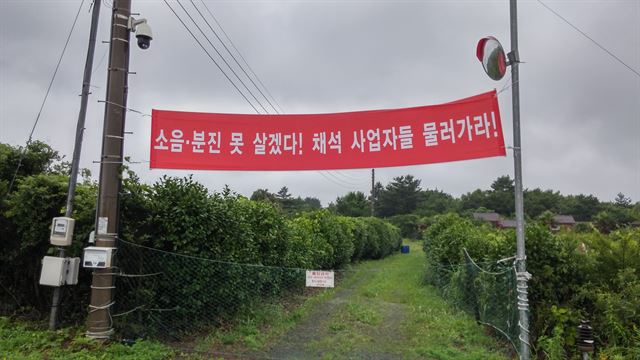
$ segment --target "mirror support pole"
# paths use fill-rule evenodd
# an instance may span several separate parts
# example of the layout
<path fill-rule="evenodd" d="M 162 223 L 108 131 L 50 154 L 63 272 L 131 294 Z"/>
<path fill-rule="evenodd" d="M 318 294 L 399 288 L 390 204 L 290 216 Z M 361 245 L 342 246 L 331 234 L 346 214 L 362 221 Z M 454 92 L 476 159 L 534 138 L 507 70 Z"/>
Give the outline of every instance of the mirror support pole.
<path fill-rule="evenodd" d="M 520 115 L 518 53 L 517 12 L 517 0 L 510 0 L 510 19 L 511 51 L 509 54 L 509 59 L 511 63 L 512 81 L 513 133 L 514 137 L 513 142 L 515 186 L 516 229 L 517 241 L 516 263 L 517 277 L 517 283 L 516 287 L 517 295 L 517 303 L 519 314 L 519 324 L 520 332 L 519 336 L 520 344 L 520 359 L 525 360 L 530 360 L 529 314 L 529 310 L 527 288 L 527 283 L 530 276 L 526 270 L 525 236 L 524 231 L 523 190 L 522 176 Z"/>

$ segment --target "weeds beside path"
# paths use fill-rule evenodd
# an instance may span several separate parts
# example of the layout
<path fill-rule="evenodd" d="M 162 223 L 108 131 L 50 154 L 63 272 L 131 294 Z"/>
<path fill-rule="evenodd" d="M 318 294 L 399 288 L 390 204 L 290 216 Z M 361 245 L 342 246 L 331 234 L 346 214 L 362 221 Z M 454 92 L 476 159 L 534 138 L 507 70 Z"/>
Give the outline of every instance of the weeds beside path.
<path fill-rule="evenodd" d="M 318 305 L 295 326 L 275 341 L 266 351 L 265 357 L 279 359 L 417 359 L 501 359 L 508 358 L 508 351 L 503 344 L 485 334 L 485 330 L 466 314 L 454 309 L 438 296 L 435 289 L 423 284 L 424 268 L 424 256 L 419 243 L 409 243 L 412 251 L 408 254 L 399 254 L 380 261 L 369 261 L 355 266 L 328 300 Z"/>

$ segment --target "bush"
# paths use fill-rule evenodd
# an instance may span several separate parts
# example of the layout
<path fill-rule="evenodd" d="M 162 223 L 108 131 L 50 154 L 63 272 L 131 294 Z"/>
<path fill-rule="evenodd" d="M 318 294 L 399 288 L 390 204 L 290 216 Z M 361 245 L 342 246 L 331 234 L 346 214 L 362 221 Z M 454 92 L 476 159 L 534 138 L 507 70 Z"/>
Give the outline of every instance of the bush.
<path fill-rule="evenodd" d="M 637 299 L 640 295 L 640 237 L 640 229 L 617 230 L 607 235 L 596 232 L 561 232 L 553 235 L 544 224 L 530 223 L 526 228 L 527 269 L 533 276 L 529 282 L 530 322 L 533 341 L 538 339 L 538 346 L 551 357 L 572 357 L 575 353 L 576 327 L 580 319 L 591 319 L 594 326 L 598 349 L 608 356 L 630 358 L 637 355 L 640 347 L 640 310 Z M 424 234 L 424 246 L 427 259 L 427 280 L 443 289 L 459 289 L 465 277 L 450 271 L 451 267 L 464 262 L 463 251 L 465 247 L 473 259 L 493 263 L 497 260 L 514 254 L 516 238 L 513 230 L 498 230 L 476 224 L 453 213 L 435 217 L 434 222 Z M 458 299 L 459 304 L 466 299 Z"/>
<path fill-rule="evenodd" d="M 0 258 L 1 264 L 0 281 L 4 288 L 0 293 L 0 313 L 9 314 L 20 309 L 45 314 L 51 302 L 51 288 L 39 285 L 42 258 L 46 255 L 57 255 L 56 249 L 49 244 L 50 226 L 53 217 L 63 216 L 68 183 L 68 176 L 53 174 L 38 174 L 20 178 L 12 191 L 2 203 L 2 232 Z M 74 239 L 71 246 L 66 249 L 66 256 L 81 256 L 81 250 L 88 236 L 89 228 L 93 228 L 96 191 L 94 184 L 81 182 L 77 187 L 77 192 L 73 216 L 76 220 Z M 86 305 L 88 292 L 87 282 L 89 275 L 82 271 L 79 276 L 83 284 L 65 293 L 65 300 L 74 305 L 70 308 L 63 309 L 71 314 L 64 314 L 65 320 L 75 316 Z"/>
<path fill-rule="evenodd" d="M 162 274 L 153 278 L 149 286 L 130 286 L 137 278 L 117 278 L 118 294 L 118 312 L 133 309 L 143 304 L 151 304 L 160 309 L 171 309 L 172 327 L 197 328 L 198 314 L 206 313 L 215 318 L 228 318 L 254 303 L 304 285 L 304 269 L 339 269 L 356 260 L 379 258 L 390 254 L 399 247 L 400 237 L 397 228 L 379 219 L 368 218 L 354 219 L 335 215 L 326 210 L 314 211 L 289 219 L 279 207 L 270 203 L 251 201 L 226 189 L 221 193 L 212 193 L 191 178 L 164 177 L 152 185 L 143 185 L 133 172 L 126 170 L 122 188 L 120 233 L 122 239 L 133 244 L 121 244 L 116 260 L 119 270 L 129 274 Z M 69 177 L 53 173 L 35 174 L 21 174 L 13 190 L 0 204 L 3 248 L 0 257 L 3 264 L 0 280 L 4 288 L 0 295 L 2 313 L 12 313 L 19 307 L 38 310 L 41 317 L 47 314 L 51 296 L 49 288 L 38 286 L 41 258 L 54 250 L 48 242 L 51 218 L 62 215 Z M 80 256 L 89 233 L 94 228 L 97 185 L 86 181 L 78 185 L 73 216 L 76 220 L 74 243 L 67 251 L 67 256 Z M 86 314 L 91 273 L 81 270 L 78 286 L 65 288 L 62 311 L 66 320 L 80 321 Z M 150 332 L 145 323 L 158 314 L 138 313 L 127 330 L 133 333 Z M 6 269 L 22 269 L 10 272 Z"/>
<path fill-rule="evenodd" d="M 420 227 L 421 221 L 420 217 L 418 215 L 410 214 L 405 214 L 403 215 L 396 215 L 389 218 L 387 220 L 398 228 L 400 229 L 401 236 L 404 238 L 415 239 L 419 239 L 421 236 L 421 231 Z"/>
<path fill-rule="evenodd" d="M 280 208 L 271 203 L 251 201 L 226 189 L 223 193 L 208 194 L 207 189 L 190 178 L 164 178 L 145 190 L 131 186 L 133 193 L 144 194 L 143 211 L 148 215 L 136 225 L 130 223 L 128 229 L 144 228 L 148 233 L 131 241 L 153 248 L 208 259 L 221 260 L 225 262 L 197 260 L 168 253 L 153 254 L 157 259 L 147 259 L 148 264 L 143 266 L 138 253 L 124 254 L 130 247 L 122 247 L 121 267 L 139 273 L 153 273 L 161 271 L 163 275 L 155 279 L 152 287 L 132 287 L 126 299 L 119 300 L 120 309 L 130 309 L 141 304 L 152 304 L 157 308 L 173 310 L 162 324 L 175 328 L 172 333 L 186 329 L 194 330 L 210 323 L 210 319 L 228 319 L 256 302 L 279 295 L 286 291 L 304 286 L 304 269 L 341 269 L 353 260 L 367 258 L 367 238 L 375 239 L 376 251 L 375 258 L 386 256 L 400 245 L 399 230 L 379 219 L 355 219 L 335 215 L 326 210 L 305 213 L 293 218 L 287 219 Z M 126 331 L 139 334 L 145 327 L 145 322 L 157 321 L 157 315 L 134 320 L 128 319 Z M 206 318 L 197 315 L 207 312 Z M 159 330 L 157 326 L 149 328 Z"/>

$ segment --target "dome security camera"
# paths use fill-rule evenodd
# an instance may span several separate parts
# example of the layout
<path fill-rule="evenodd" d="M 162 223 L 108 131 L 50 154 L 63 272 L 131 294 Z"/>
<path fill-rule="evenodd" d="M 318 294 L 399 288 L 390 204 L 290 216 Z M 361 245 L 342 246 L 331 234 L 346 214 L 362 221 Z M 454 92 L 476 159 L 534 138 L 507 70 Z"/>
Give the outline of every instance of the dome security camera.
<path fill-rule="evenodd" d="M 148 49 L 153 38 L 151 29 L 149 25 L 145 21 L 137 25 L 135 29 L 137 41 L 139 48 L 143 49 Z"/>
<path fill-rule="evenodd" d="M 129 20 L 128 25 L 129 30 L 136 33 L 137 42 L 139 47 L 144 50 L 149 48 L 152 38 L 153 40 L 152 33 L 150 26 L 147 23 L 147 19 L 136 19 L 130 16 Z"/>

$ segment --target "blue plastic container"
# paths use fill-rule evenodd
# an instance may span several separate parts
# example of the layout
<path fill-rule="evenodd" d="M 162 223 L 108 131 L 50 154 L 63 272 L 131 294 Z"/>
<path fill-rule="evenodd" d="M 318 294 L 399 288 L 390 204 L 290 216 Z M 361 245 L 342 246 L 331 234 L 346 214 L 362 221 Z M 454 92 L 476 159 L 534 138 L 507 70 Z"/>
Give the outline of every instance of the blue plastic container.
<path fill-rule="evenodd" d="M 401 249 L 401 253 L 405 254 L 410 252 L 410 248 L 409 245 L 402 245 Z"/>

